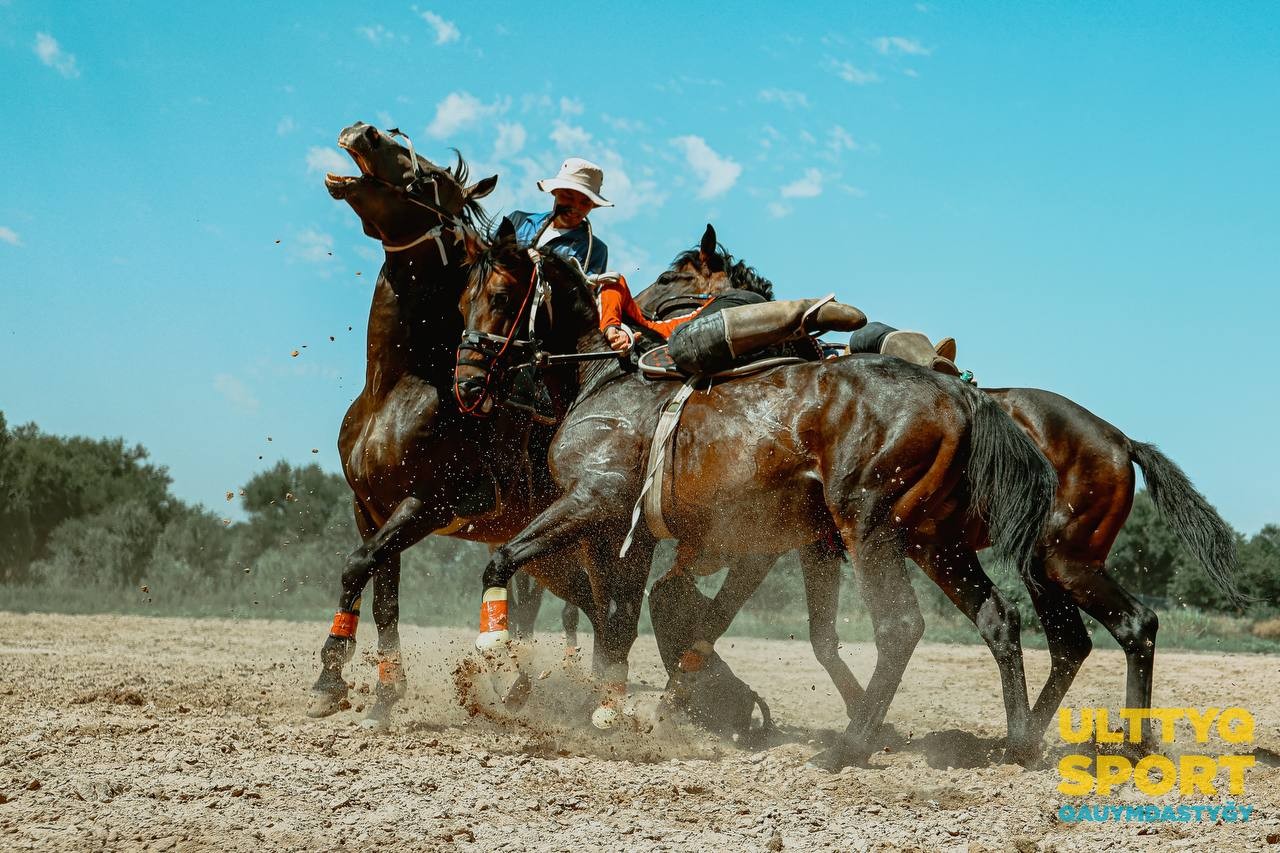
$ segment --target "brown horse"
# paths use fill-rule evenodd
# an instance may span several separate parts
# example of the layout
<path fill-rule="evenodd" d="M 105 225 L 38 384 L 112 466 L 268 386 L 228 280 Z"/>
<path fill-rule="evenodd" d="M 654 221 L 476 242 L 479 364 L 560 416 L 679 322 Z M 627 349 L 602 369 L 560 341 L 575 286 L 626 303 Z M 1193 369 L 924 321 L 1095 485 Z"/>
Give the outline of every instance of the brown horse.
<path fill-rule="evenodd" d="M 361 219 L 366 234 L 382 243 L 387 254 L 375 287 L 368 326 L 366 383 L 342 421 L 338 443 L 344 473 L 354 493 L 355 517 L 363 542 L 347 559 L 337 613 L 321 653 L 322 666 L 309 715 L 322 716 L 335 712 L 348 689 L 341 669 L 351 659 L 363 591 L 372 578 L 379 653 L 377 697 L 366 718 L 367 725 L 384 727 L 393 704 L 404 694 L 405 678 L 399 652 L 398 619 L 400 553 L 431 532 L 494 544 L 503 542 L 526 525 L 556 494 L 544 464 L 551 430 L 530 425 L 528 417 L 505 409 L 486 423 L 459 413 L 451 390 L 456 342 L 463 328 L 458 308 L 470 261 L 483 242 L 474 226 L 487 224 L 476 201 L 492 190 L 496 177 L 468 186 L 463 162 L 450 171 L 417 156 L 374 127 L 358 123 L 341 132 L 338 143 L 359 166 L 359 177 L 327 176 L 329 194 L 348 203 Z M 586 581 L 581 572 L 566 572 L 570 585 Z"/>
<path fill-rule="evenodd" d="M 802 364 L 777 369 L 692 395 L 674 445 L 675 477 L 668 525 L 688 551 L 770 555 L 838 535 L 856 561 L 875 627 L 879 660 L 863 700 L 864 715 L 851 721 L 837 754 L 841 762 L 865 758 L 923 626 L 905 570 L 904 553 L 949 531 L 954 541 L 975 510 L 989 519 L 997 551 L 1023 566 L 1049 510 L 1054 487 L 1052 470 L 1030 442 L 989 399 L 967 386 L 896 360 L 880 358 Z M 609 362 L 580 366 L 572 404 L 551 446 L 550 467 L 563 494 L 524 531 L 494 552 L 483 578 L 488 603 L 521 566 L 553 584 L 532 562 L 587 541 L 617 546 L 625 535 L 644 477 L 643 461 L 660 409 L 674 391 L 672 384 L 648 382 Z M 545 339 L 549 352 L 593 356 L 607 352 L 591 291 L 579 273 L 554 255 L 543 255 L 537 266 L 515 244 L 507 222 L 497 244 L 479 258 L 462 303 L 468 327 L 468 350 L 459 354 L 457 393 L 472 408 L 492 394 L 491 376 L 511 358 L 530 356 L 531 343 L 514 339 L 531 311 L 540 311 L 546 283 Z M 616 593 L 643 589 L 645 575 L 594 559 L 587 570 L 598 592 L 590 616 L 598 631 L 605 630 L 612 678 L 625 677 L 627 654 L 636 634 L 633 614 L 625 625 L 609 617 L 633 604 Z M 1022 743 L 1029 711 L 1015 632 L 1009 678 L 1004 680 L 1012 744 Z M 956 578 L 967 577 L 968 564 L 954 567 Z"/>
<path fill-rule="evenodd" d="M 1234 582 L 1235 553 L 1234 533 L 1176 465 L 1153 445 L 1137 442 L 1077 404 L 1052 392 L 1023 388 L 988 389 L 987 392 L 1033 440 L 1059 475 L 1053 513 L 1038 544 L 1026 579 L 1030 597 L 1043 626 L 1051 658 L 1051 670 L 1033 708 L 1031 736 L 1039 741 L 1092 645 L 1079 613 L 1083 610 L 1104 625 L 1124 651 L 1127 662 L 1125 707 L 1150 706 L 1157 614 L 1120 586 L 1106 570 L 1106 558 L 1131 508 L 1135 484 L 1134 464 L 1140 467 L 1158 509 L 1215 582 L 1231 600 L 1244 601 Z M 861 702 L 857 683 L 837 654 L 835 589 L 838 585 L 839 557 L 816 546 L 801 551 L 814 649 L 848 705 Z M 759 569 L 737 570 L 744 575 L 708 605 L 709 620 L 702 631 L 670 640 L 679 646 L 701 639 L 714 642 L 752 591 Z M 749 267 L 722 250 L 709 227 L 700 251 L 685 252 L 678 260 L 680 269 L 708 279 L 758 277 Z M 935 569 L 947 549 L 935 545 L 912 550 L 910 556 L 947 590 Z M 985 537 L 976 518 L 966 541 L 981 543 Z"/>

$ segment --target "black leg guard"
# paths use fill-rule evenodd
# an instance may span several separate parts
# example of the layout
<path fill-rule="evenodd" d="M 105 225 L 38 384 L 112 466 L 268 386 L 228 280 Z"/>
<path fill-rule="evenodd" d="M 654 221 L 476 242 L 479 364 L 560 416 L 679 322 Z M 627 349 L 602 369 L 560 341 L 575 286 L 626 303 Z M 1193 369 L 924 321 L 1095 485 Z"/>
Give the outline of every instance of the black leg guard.
<path fill-rule="evenodd" d="M 889 325 L 879 322 L 868 322 L 866 325 L 852 333 L 849 340 L 849 353 L 880 353 L 885 337 L 890 333 L 897 330 Z"/>

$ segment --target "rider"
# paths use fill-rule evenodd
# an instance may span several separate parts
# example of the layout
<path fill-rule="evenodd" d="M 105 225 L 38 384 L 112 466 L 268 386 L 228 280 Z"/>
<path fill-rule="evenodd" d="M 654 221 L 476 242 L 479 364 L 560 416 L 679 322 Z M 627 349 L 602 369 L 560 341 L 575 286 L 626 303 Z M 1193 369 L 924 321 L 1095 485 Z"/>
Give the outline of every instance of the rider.
<path fill-rule="evenodd" d="M 634 325 L 649 328 L 666 338 L 670 330 L 661 331 L 645 318 L 632 300 L 624 276 L 607 271 L 608 251 L 605 242 L 595 237 L 588 216 L 594 208 L 614 206 L 601 193 L 604 176 L 601 167 L 587 160 L 575 157 L 566 159 L 556 177 L 538 181 L 537 186 L 555 197 L 555 209 L 543 215 L 517 211 L 510 217 L 516 228 L 517 241 L 529 247 L 537 239 L 536 249 L 544 247 L 577 260 L 585 273 L 594 279 L 599 289 L 601 328 L 613 349 L 623 352 L 629 351 L 633 338 L 623 319 Z"/>
<path fill-rule="evenodd" d="M 588 215 L 594 208 L 613 206 L 601 193 L 604 175 L 600 166 L 581 158 L 567 158 L 556 177 L 539 181 L 538 188 L 555 196 L 555 209 L 539 215 L 518 211 L 510 215 L 520 244 L 548 249 L 576 259 L 587 275 L 593 277 L 598 289 L 601 327 L 612 349 L 626 354 L 635 340 L 630 327 L 644 329 L 667 340 L 676 329 L 705 314 L 704 322 L 679 335 L 672 353 L 679 363 L 690 342 L 701 346 L 707 331 L 720 339 L 713 345 L 719 358 L 731 358 L 756 346 L 765 346 L 813 329 L 853 330 L 865 323 L 865 317 L 855 308 L 826 300 L 796 300 L 759 304 L 764 298 L 744 291 L 731 291 L 709 299 L 692 312 L 666 320 L 647 319 L 632 298 L 624 276 L 607 270 L 608 246 L 594 236 Z M 723 308 L 727 318 L 705 325 Z"/>
<path fill-rule="evenodd" d="M 901 330 L 880 322 L 869 322 L 862 328 L 855 331 L 850 337 L 849 348 L 850 353 L 879 353 L 897 357 L 947 374 L 959 376 L 963 373 L 955 364 L 956 352 L 955 338 L 948 337 L 941 339 L 935 346 L 922 332 Z"/>

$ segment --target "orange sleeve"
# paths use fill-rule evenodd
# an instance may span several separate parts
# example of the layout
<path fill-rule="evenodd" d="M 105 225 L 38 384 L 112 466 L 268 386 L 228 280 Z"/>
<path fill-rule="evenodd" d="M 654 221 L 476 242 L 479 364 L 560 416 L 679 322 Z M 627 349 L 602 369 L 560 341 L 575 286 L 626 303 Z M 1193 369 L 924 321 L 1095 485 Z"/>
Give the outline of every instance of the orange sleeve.
<path fill-rule="evenodd" d="M 599 327 L 602 331 L 611 326 L 621 326 L 623 322 L 624 311 L 627 303 L 634 304 L 624 279 L 620 278 L 616 281 L 608 280 L 601 282 L 599 293 L 600 321 Z"/>

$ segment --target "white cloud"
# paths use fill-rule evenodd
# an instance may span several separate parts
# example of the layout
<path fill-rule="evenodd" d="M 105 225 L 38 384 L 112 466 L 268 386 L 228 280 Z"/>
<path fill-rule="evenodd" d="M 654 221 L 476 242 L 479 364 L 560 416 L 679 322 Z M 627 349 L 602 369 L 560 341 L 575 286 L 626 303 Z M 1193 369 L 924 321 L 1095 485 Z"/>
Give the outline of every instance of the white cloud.
<path fill-rule="evenodd" d="M 832 127 L 828 135 L 828 141 L 827 146 L 832 153 L 838 156 L 843 151 L 848 150 L 850 151 L 857 150 L 859 146 L 852 136 L 841 126 L 837 125 Z"/>
<path fill-rule="evenodd" d="M 809 102 L 806 94 L 799 91 L 774 88 L 768 88 L 760 91 L 758 96 L 761 101 L 768 103 L 778 103 L 787 109 L 808 108 Z"/>
<path fill-rule="evenodd" d="M 562 153 L 580 153 L 591 143 L 592 135 L 580 126 L 570 125 L 562 120 L 557 120 L 549 137 Z"/>
<path fill-rule="evenodd" d="M 243 382 L 229 374 L 222 373 L 214 377 L 213 387 L 236 408 L 249 413 L 257 412 L 260 404 L 257 399 Z"/>
<path fill-rule="evenodd" d="M 306 162 L 308 174 L 318 173 L 323 174 L 330 172 L 340 174 L 350 166 L 350 161 L 335 149 L 313 146 L 308 149 L 306 156 Z"/>
<path fill-rule="evenodd" d="M 866 85 L 879 82 L 881 78 L 874 71 L 867 71 L 856 67 L 849 62 L 830 60 L 827 67 L 844 80 L 855 85 Z"/>
<path fill-rule="evenodd" d="M 312 229 L 305 229 L 296 235 L 290 248 L 291 255 L 296 259 L 311 263 L 321 263 L 327 261 L 332 256 L 333 250 L 334 238 L 329 234 Z"/>
<path fill-rule="evenodd" d="M 840 184 L 839 186 L 840 190 L 849 195 L 854 197 L 861 198 L 866 196 L 866 191 L 856 186 L 847 184 Z"/>
<path fill-rule="evenodd" d="M 637 133 L 645 131 L 649 128 L 642 120 L 630 119 L 624 117 L 612 116 L 608 114 L 602 114 L 601 119 L 603 122 L 616 131 L 623 133 Z"/>
<path fill-rule="evenodd" d="M 820 170 L 813 168 L 806 170 L 803 177 L 781 188 L 780 195 L 784 198 L 808 198 L 815 197 L 821 194 L 823 176 Z"/>
<path fill-rule="evenodd" d="M 609 255 L 609 265 L 610 270 L 619 272 L 630 278 L 635 276 L 639 271 L 646 269 L 650 266 L 650 256 L 646 251 L 626 241 L 615 234 L 610 236 L 608 243 Z"/>
<path fill-rule="evenodd" d="M 20 237 L 15 231 L 8 227 L 4 226 L 0 226 L 0 241 L 16 247 L 20 247 L 24 245 Z"/>
<path fill-rule="evenodd" d="M 362 26 L 357 28 L 357 32 L 374 44 L 379 45 L 386 41 L 392 40 L 396 38 L 395 33 L 386 29 L 382 24 L 377 24 L 370 26 Z"/>
<path fill-rule="evenodd" d="M 767 204 L 767 210 L 773 218 L 783 218 L 791 213 L 791 208 L 780 202 L 774 201 Z"/>
<path fill-rule="evenodd" d="M 457 26 L 452 22 L 431 11 L 423 11 L 420 16 L 435 30 L 435 44 L 441 45 L 458 40 L 460 36 L 460 32 Z"/>
<path fill-rule="evenodd" d="M 584 105 L 581 100 L 565 97 L 561 97 L 559 104 L 560 110 L 563 115 L 581 115 L 584 111 Z"/>
<path fill-rule="evenodd" d="M 291 116 L 286 116 L 281 118 L 277 125 L 276 131 L 278 135 L 283 136 L 292 132 L 298 127 Z"/>
<path fill-rule="evenodd" d="M 502 160 L 521 151 L 527 139 L 527 133 L 523 125 L 517 121 L 513 123 L 498 123 L 497 128 L 498 133 L 492 157 L 495 160 Z"/>
<path fill-rule="evenodd" d="M 914 69 L 908 68 L 903 71 L 903 75 L 913 78 L 919 78 L 919 73 Z"/>
<path fill-rule="evenodd" d="M 450 136 L 462 129 L 472 126 L 485 117 L 502 112 L 505 108 L 501 102 L 486 104 L 467 92 L 452 92 L 437 104 L 435 117 L 425 131 L 436 139 Z"/>
<path fill-rule="evenodd" d="M 673 144 L 683 152 L 687 163 L 694 173 L 703 182 L 697 194 L 698 198 L 707 199 L 718 196 L 729 190 L 736 182 L 742 171 L 742 166 L 730 158 L 719 155 L 700 136 L 686 135 L 672 140 Z"/>
<path fill-rule="evenodd" d="M 931 54 L 932 50 L 923 46 L 919 41 L 901 36 L 882 36 L 872 40 L 871 44 L 876 51 L 883 55 L 889 55 L 894 53 L 912 55 L 927 56 Z"/>
<path fill-rule="evenodd" d="M 605 174 L 605 181 L 602 191 L 605 197 L 614 202 L 615 206 L 608 214 L 611 220 L 620 222 L 630 219 L 643 210 L 654 210 L 664 205 L 668 195 L 659 187 L 656 181 L 649 178 L 633 179 L 624 165 L 623 159 L 618 152 L 608 148 L 590 152 L 599 162 Z M 631 249 L 628 256 L 642 262 L 642 253 Z M 621 269 L 616 262 L 611 262 L 610 267 Z M 611 252 L 614 240 L 610 240 Z"/>
<path fill-rule="evenodd" d="M 75 78 L 80 76 L 75 56 L 63 50 L 56 39 L 48 33 L 40 32 L 36 35 L 34 51 L 44 65 L 53 68 L 65 78 Z"/>

